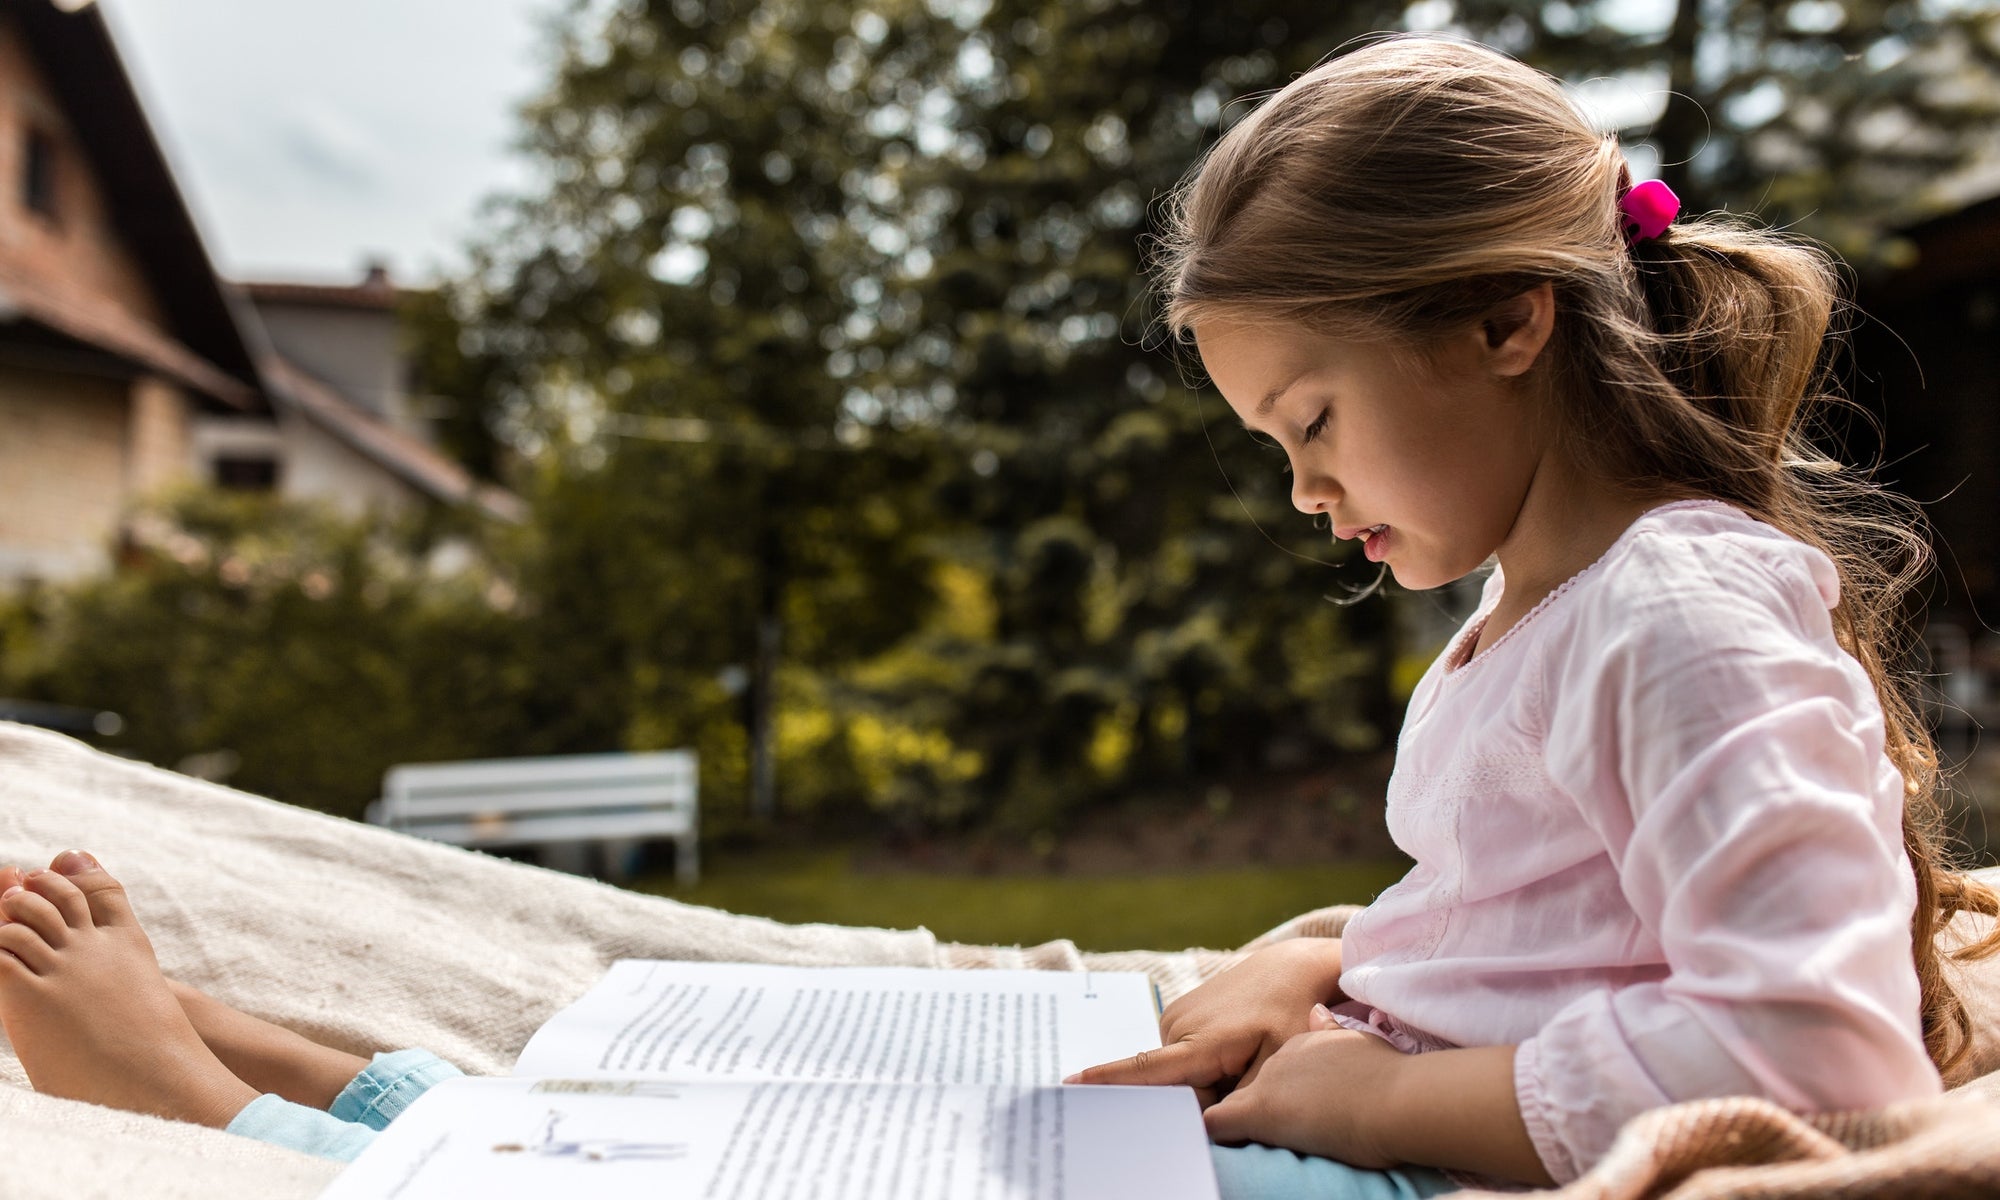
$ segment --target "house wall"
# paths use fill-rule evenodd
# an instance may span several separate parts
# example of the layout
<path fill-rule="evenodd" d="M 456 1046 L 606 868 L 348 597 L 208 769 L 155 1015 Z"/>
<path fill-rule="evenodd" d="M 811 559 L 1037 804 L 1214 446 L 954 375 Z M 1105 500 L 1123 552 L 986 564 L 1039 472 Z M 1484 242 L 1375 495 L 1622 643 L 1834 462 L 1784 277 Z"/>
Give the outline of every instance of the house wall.
<path fill-rule="evenodd" d="M 428 500 L 421 493 L 295 412 L 285 412 L 274 421 L 251 417 L 202 416 L 196 419 L 193 432 L 193 455 L 206 475 L 220 457 L 272 458 L 280 464 L 276 492 L 289 499 L 317 501 L 353 517 L 371 510 L 401 512 Z"/>
<path fill-rule="evenodd" d="M 1886 434 L 1879 453 L 1890 467 L 1881 474 L 1897 491 L 1923 501 L 1941 568 L 1924 598 L 1932 612 L 1945 611 L 1973 625 L 1992 625 L 2000 597 L 2000 425 L 2000 278 L 1950 284 L 1909 299 L 1862 306 L 1871 318 L 1855 336 L 1855 357 L 1862 365 L 1855 394 L 1877 412 Z M 1872 437 L 1857 438 L 1864 451 L 1873 450 Z"/>
<path fill-rule="evenodd" d="M 1854 368 L 1844 381 L 1853 397 L 1873 411 L 1877 426 L 1848 429 L 1847 457 L 1867 463 L 1879 455 L 1879 480 L 1924 505 L 1939 568 L 1921 591 L 1920 602 L 1931 618 L 1954 622 L 1969 630 L 1994 630 L 2000 606 L 2000 197 L 1994 197 L 1906 231 L 1915 259 L 1899 270 L 1863 278 L 1858 298 L 1859 320 L 1851 341 Z"/>
<path fill-rule="evenodd" d="M 256 300 L 256 310 L 277 352 L 347 398 L 413 433 L 404 401 L 403 366 L 396 315 L 392 310 L 375 310 Z"/>
<path fill-rule="evenodd" d="M 129 392 L 131 404 L 127 472 L 127 491 L 132 496 L 144 496 L 189 479 L 195 466 L 191 453 L 192 401 L 185 391 L 171 382 L 155 377 L 143 376 L 134 381 Z"/>
<path fill-rule="evenodd" d="M 0 365 L 0 504 L 0 582 L 66 579 L 104 569 L 128 492 L 128 443 L 132 402 L 125 382 Z"/>
<path fill-rule="evenodd" d="M 165 328 L 163 312 L 135 258 L 129 253 L 112 221 L 103 191 L 85 152 L 47 86 L 13 20 L 0 7 L 0 264 L 59 286 L 77 296 L 110 301 L 156 327 Z M 43 131 L 55 142 L 55 216 L 52 220 L 28 208 L 21 188 L 27 132 L 31 127 Z"/>
<path fill-rule="evenodd" d="M 398 513 L 428 501 L 426 497 L 375 462 L 352 450 L 347 444 L 292 412 L 280 418 L 286 454 L 279 490 L 288 497 L 318 499 L 354 516 L 372 509 Z"/>

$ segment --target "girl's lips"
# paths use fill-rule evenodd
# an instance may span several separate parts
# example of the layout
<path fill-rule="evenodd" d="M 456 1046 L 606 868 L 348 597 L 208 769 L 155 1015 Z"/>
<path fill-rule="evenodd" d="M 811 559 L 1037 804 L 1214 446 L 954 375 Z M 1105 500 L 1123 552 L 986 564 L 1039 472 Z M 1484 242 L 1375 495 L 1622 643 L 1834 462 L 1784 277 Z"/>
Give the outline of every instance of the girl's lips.
<path fill-rule="evenodd" d="M 1391 531 L 1387 526 L 1379 526 L 1365 538 L 1363 549 L 1365 557 L 1371 562 L 1381 562 L 1386 557 Z"/>
<path fill-rule="evenodd" d="M 1386 523 L 1362 527 L 1339 527 L 1334 530 L 1335 538 L 1342 540 L 1353 538 L 1363 539 L 1363 553 L 1370 562 L 1381 562 L 1387 551 L 1390 527 Z"/>

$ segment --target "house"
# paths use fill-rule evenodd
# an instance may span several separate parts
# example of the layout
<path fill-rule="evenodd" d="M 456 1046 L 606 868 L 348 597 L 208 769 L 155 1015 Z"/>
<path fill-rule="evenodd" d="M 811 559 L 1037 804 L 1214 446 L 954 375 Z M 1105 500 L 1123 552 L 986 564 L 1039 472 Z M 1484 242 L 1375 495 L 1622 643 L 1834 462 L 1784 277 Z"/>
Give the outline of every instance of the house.
<path fill-rule="evenodd" d="M 13 0 L 0 8 L 0 586 L 77 577 L 105 570 L 132 507 L 169 486 L 207 482 L 329 502 L 347 511 L 431 505 L 469 506 L 496 519 L 519 520 L 520 500 L 473 477 L 428 443 L 421 418 L 406 400 L 395 338 L 396 291 L 382 272 L 352 287 L 257 283 L 240 289 L 219 278 L 99 12 L 89 3 Z"/>
<path fill-rule="evenodd" d="M 124 512 L 135 499 L 191 476 L 190 432 L 198 414 L 268 414 L 253 347 L 240 320 L 239 302 L 218 279 L 102 22 L 94 8 L 71 13 L 34 1 L 0 7 L 0 579 L 71 577 L 105 567 Z"/>
<path fill-rule="evenodd" d="M 1929 662 L 1921 665 L 1938 695 L 1932 711 L 1945 764 L 1962 768 L 1954 787 L 1990 809 L 2000 806 L 2000 699 L 2000 599 L 2000 196 L 1994 194 L 1906 228 L 1896 234 L 1903 265 L 1865 278 L 1857 294 L 1862 317 L 1853 333 L 1853 395 L 1881 420 L 1881 481 L 1922 503 L 1932 529 L 1938 569 L 1921 597 Z M 1852 438 L 1855 453 L 1874 449 L 1873 436 Z M 1974 840 L 1994 845 L 1983 831 Z"/>
<path fill-rule="evenodd" d="M 353 515 L 369 509 L 403 511 L 423 505 L 470 506 L 497 520 L 520 521 L 526 513 L 520 500 L 505 490 L 479 481 L 434 446 L 432 425 L 407 388 L 408 368 L 396 311 L 403 294 L 391 284 L 385 267 L 371 264 L 361 282 L 353 285 L 293 282 L 251 282 L 239 285 L 271 348 L 261 364 L 273 416 L 211 412 L 195 421 L 194 451 L 221 486 L 268 489 L 291 498 L 324 500 Z"/>
<path fill-rule="evenodd" d="M 1935 529 L 1942 572 L 1931 609 L 1974 625 L 2000 626 L 2000 194 L 1905 228 L 1897 235 L 1906 264 L 1864 280 L 1858 296 L 1864 317 L 1854 334 L 1855 396 L 1882 417 L 1885 482 L 1922 502 Z"/>

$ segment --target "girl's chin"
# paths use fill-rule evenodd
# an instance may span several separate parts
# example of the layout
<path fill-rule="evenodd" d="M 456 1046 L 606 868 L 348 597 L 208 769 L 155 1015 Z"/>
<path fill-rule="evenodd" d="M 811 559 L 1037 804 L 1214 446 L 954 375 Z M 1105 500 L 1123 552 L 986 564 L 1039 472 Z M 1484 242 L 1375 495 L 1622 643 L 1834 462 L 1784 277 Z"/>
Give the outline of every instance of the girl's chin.
<path fill-rule="evenodd" d="M 1416 561 L 1406 557 L 1400 560 L 1392 559 L 1386 563 L 1398 587 L 1412 591 L 1425 591 L 1445 586 L 1466 577 L 1478 568 L 1454 572 L 1435 563 Z"/>

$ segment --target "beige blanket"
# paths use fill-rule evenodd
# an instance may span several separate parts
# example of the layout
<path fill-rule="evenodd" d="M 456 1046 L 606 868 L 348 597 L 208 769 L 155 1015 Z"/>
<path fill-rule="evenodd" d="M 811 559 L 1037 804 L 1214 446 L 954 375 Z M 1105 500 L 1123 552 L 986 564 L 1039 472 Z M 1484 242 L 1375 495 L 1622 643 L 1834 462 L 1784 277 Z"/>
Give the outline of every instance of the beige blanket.
<path fill-rule="evenodd" d="M 941 944 L 928 932 L 789 925 L 689 906 L 362 827 L 103 755 L 59 736 L 0 722 L 0 862 L 43 863 L 63 848 L 89 848 L 126 882 L 167 971 L 242 1008 L 355 1052 L 422 1044 L 475 1072 L 504 1072 L 533 1029 L 580 993 L 616 958 L 652 957 L 776 962 L 1147 970 L 1171 999 L 1241 952 L 1081 954 L 1067 941 L 1024 949 Z M 1803 1120 L 1753 1101 L 1714 1101 L 1662 1110 L 1633 1122 L 1607 1162 L 1565 1196 L 2000 1196 L 2000 1087 L 1980 1083 L 1943 1101 L 1884 1113 Z M 35 1095 L 11 1053 L 0 1054 L 0 1200 L 256 1197 L 280 1200 L 314 1196 L 338 1165 L 211 1130 Z M 1351 908 L 1304 915 L 1258 940 L 1338 931 Z"/>

